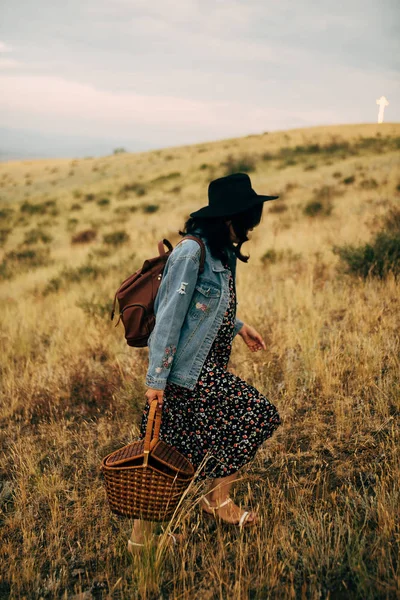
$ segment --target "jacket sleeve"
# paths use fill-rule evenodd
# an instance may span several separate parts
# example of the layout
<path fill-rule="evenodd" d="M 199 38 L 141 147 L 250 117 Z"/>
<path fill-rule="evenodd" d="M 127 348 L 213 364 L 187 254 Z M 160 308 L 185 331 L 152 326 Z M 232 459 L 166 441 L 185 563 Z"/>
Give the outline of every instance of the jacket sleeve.
<path fill-rule="evenodd" d="M 162 279 L 156 296 L 157 304 L 155 325 L 149 339 L 149 364 L 145 382 L 147 386 L 156 389 L 164 389 L 170 372 L 178 344 L 182 327 L 194 293 L 198 276 L 201 250 L 199 244 L 193 240 L 186 240 L 176 247 L 169 257 L 165 266 Z"/>
<path fill-rule="evenodd" d="M 235 321 L 234 332 L 234 338 L 240 330 L 241 328 L 244 324 L 244 322 L 236 317 Z"/>

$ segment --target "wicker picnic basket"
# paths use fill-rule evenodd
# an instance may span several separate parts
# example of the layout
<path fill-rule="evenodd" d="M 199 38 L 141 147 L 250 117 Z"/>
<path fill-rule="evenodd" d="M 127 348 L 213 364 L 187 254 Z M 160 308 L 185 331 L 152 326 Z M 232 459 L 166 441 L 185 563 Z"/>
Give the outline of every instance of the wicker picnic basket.
<path fill-rule="evenodd" d="M 158 439 L 161 422 L 161 409 L 159 409 L 157 400 L 153 400 L 150 407 L 145 435 L 144 439 L 129 444 L 108 455 L 102 460 L 101 469 L 104 479 L 108 499 L 111 511 L 117 515 L 142 519 L 149 521 L 163 521 L 171 518 L 184 492 L 194 478 L 195 470 L 192 464 L 174 447 Z"/>

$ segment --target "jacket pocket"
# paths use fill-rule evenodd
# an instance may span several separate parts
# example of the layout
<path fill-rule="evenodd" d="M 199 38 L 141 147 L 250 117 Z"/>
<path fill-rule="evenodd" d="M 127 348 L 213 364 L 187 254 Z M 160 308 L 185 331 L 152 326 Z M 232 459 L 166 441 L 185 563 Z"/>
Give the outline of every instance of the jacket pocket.
<path fill-rule="evenodd" d="M 211 311 L 216 305 L 221 294 L 221 289 L 213 283 L 204 280 L 196 284 L 195 289 L 189 311 L 189 316 L 194 319 L 201 319 Z"/>

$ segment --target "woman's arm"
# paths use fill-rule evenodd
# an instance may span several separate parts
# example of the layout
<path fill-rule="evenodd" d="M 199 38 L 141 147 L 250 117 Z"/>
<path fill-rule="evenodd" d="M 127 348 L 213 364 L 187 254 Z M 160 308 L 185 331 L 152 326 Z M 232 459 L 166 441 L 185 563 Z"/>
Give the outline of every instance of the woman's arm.
<path fill-rule="evenodd" d="M 155 326 L 151 334 L 149 349 L 149 364 L 145 382 L 148 387 L 161 390 L 165 389 L 167 379 L 169 375 L 181 332 L 181 328 L 194 293 L 198 275 L 201 250 L 199 244 L 193 240 L 186 240 L 174 249 L 167 261 L 159 289 L 157 293 L 157 309 Z"/>
<path fill-rule="evenodd" d="M 244 324 L 245 323 L 236 317 L 235 321 L 234 334 L 234 338 L 239 331 L 240 331 Z"/>

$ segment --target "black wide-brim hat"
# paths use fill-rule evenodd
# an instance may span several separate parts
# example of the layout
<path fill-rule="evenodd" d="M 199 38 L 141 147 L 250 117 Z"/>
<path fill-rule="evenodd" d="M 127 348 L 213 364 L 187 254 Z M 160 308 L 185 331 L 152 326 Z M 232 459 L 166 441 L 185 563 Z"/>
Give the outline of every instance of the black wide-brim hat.
<path fill-rule="evenodd" d="M 209 204 L 190 214 L 190 217 L 217 217 L 233 215 L 246 210 L 254 205 L 279 198 L 279 196 L 270 196 L 257 194 L 251 184 L 250 177 L 244 173 L 237 173 L 216 179 L 210 182 L 208 189 L 208 194 Z"/>

